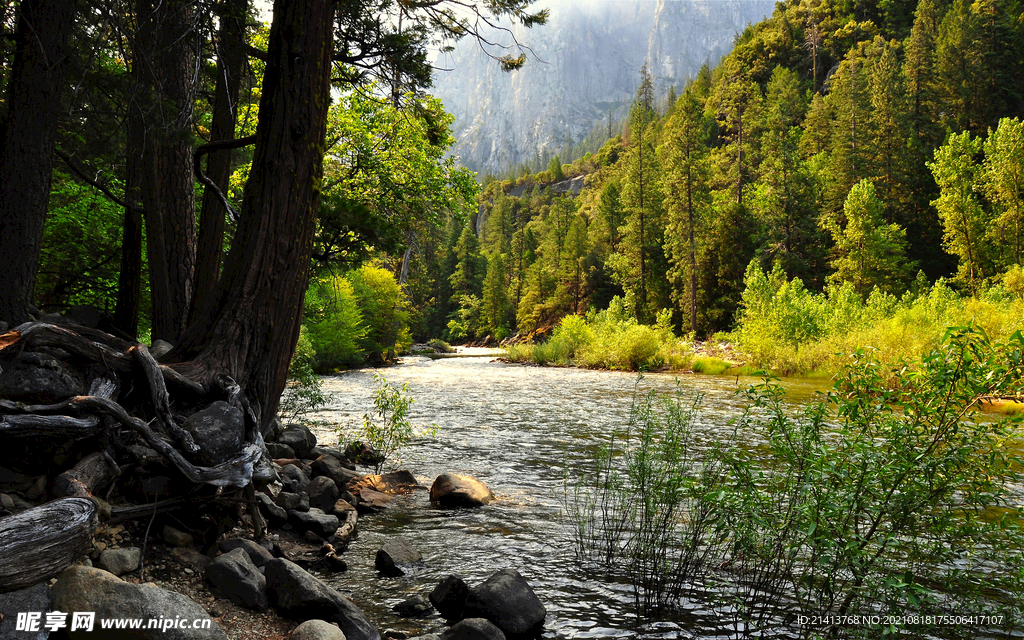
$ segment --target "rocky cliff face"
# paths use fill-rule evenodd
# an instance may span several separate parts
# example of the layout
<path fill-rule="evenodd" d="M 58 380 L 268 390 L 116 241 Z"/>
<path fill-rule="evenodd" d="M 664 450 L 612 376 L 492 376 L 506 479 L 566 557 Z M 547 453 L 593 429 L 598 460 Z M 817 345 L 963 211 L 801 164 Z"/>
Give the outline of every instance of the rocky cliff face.
<path fill-rule="evenodd" d="M 455 116 L 456 155 L 461 156 L 462 164 L 477 171 L 495 173 L 517 164 L 553 154 L 585 137 L 598 123 L 607 121 L 610 109 L 618 120 L 635 95 L 641 65 L 649 60 L 658 95 L 664 95 L 672 85 L 682 86 L 706 62 L 713 64 L 731 48 L 735 34 L 772 12 L 775 0 L 545 0 L 534 6 L 550 8 L 549 24 L 531 29 L 512 28 L 512 33 L 494 35 L 503 43 L 510 43 L 512 35 L 534 51 L 523 69 L 505 74 L 481 46 L 467 38 L 460 42 L 452 55 L 441 57 L 437 65 L 451 70 L 436 73 L 434 92 Z"/>

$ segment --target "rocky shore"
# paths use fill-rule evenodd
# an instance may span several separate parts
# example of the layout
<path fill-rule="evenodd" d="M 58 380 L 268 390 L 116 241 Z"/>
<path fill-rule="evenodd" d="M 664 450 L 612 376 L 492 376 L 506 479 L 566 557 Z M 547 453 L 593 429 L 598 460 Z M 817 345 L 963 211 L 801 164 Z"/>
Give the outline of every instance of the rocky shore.
<path fill-rule="evenodd" d="M 377 456 L 367 446 L 355 445 L 346 450 L 319 446 L 313 433 L 302 424 L 274 425 L 265 445 L 273 457 L 271 481 L 254 493 L 252 502 L 236 501 L 231 510 L 211 501 L 212 511 L 204 512 L 203 503 L 138 518 L 114 517 L 117 508 L 96 497 L 101 521 L 93 531 L 91 547 L 56 577 L 14 592 L 0 593 L 0 638 L 202 638 L 240 640 L 275 638 L 303 640 L 406 638 L 403 633 L 383 631 L 352 601 L 323 580 L 348 568 L 343 553 L 357 537 L 359 519 L 384 510 L 400 494 L 426 490 L 408 470 L 378 475 L 359 472 L 359 464 L 374 465 Z M 440 635 L 420 638 L 469 639 L 519 638 L 537 636 L 547 611 L 522 576 L 506 568 L 474 587 L 452 574 L 430 592 L 412 597 L 393 608 L 398 617 L 442 617 L 450 626 Z M 47 498 L 51 481 L 46 475 L 35 478 L 0 467 L 0 502 L 8 518 L 23 517 Z M 463 509 L 484 506 L 495 498 L 489 488 L 475 478 L 446 472 L 429 487 L 430 502 L 437 507 Z M 375 567 L 381 576 L 399 576 L 422 565 L 421 553 L 407 540 L 396 536 L 376 552 Z M 157 628 L 129 630 L 99 629 L 102 620 L 156 620 Z M 73 627 L 75 612 L 94 612 L 93 631 Z M 262 536 L 257 537 L 253 506 L 268 526 Z M 218 533 L 211 538 L 210 521 L 220 518 Z M 216 430 L 216 419 L 206 426 Z M 34 621 L 25 616 L 40 614 Z"/>

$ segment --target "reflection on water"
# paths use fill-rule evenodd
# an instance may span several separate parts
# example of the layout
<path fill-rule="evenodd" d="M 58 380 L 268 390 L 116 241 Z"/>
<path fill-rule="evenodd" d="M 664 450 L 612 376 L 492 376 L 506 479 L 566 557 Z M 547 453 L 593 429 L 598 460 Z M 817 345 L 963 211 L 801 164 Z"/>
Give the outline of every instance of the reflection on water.
<path fill-rule="evenodd" d="M 350 570 L 333 578 L 333 585 L 353 598 L 382 629 L 395 629 L 411 635 L 442 631 L 442 619 L 404 620 L 391 613 L 391 607 L 414 594 L 425 595 L 447 574 L 457 574 L 473 586 L 500 568 L 514 567 L 531 583 L 548 610 L 545 638 L 660 638 L 691 637 L 679 627 L 701 628 L 701 638 L 712 638 L 718 616 L 695 602 L 676 619 L 642 626 L 632 615 L 632 591 L 625 576 L 612 576 L 598 583 L 575 563 L 572 546 L 560 520 L 563 468 L 586 460 L 605 435 L 627 423 L 634 387 L 672 391 L 678 382 L 674 375 L 650 374 L 638 382 L 636 374 L 509 365 L 492 360 L 492 355 L 445 359 L 406 357 L 399 366 L 380 370 L 390 382 L 409 384 L 409 394 L 415 399 L 410 416 L 414 425 L 439 427 L 436 439 L 420 439 L 403 451 L 402 467 L 411 470 L 426 487 L 442 472 L 470 474 L 485 482 L 499 499 L 484 509 L 448 511 L 431 508 L 425 490 L 400 498 L 384 513 L 360 518 L 359 535 L 345 555 Z M 372 410 L 373 370 L 360 370 L 326 378 L 326 389 L 334 394 L 332 404 L 314 417 L 324 422 L 317 434 L 321 442 L 335 442 L 334 427 L 354 434 L 364 414 Z M 684 389 L 705 394 L 696 432 L 707 443 L 733 436 L 729 422 L 743 410 L 736 389 L 755 380 L 689 375 L 677 379 Z M 422 552 L 426 567 L 414 575 L 398 578 L 378 577 L 373 566 L 374 554 L 387 539 L 402 534 Z M 806 401 L 824 386 L 820 383 L 793 381 L 786 384 L 792 402 Z"/>

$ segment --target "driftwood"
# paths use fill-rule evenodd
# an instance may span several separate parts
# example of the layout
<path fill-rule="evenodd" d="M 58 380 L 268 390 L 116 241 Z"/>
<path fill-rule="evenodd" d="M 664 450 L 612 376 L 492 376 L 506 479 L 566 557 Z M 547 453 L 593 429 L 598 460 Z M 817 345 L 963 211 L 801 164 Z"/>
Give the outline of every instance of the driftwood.
<path fill-rule="evenodd" d="M 92 547 L 92 534 L 98 523 L 96 505 L 90 500 L 79 498 L 66 498 L 50 502 L 46 504 L 0 520 L 0 593 L 22 589 L 55 576 L 69 566 L 82 554 Z"/>
<path fill-rule="evenodd" d="M 120 469 L 109 453 L 103 451 L 92 453 L 84 458 L 71 469 L 62 473 L 55 478 L 53 494 L 62 497 L 75 497 L 88 498 L 98 489 L 104 487 L 121 473 Z"/>

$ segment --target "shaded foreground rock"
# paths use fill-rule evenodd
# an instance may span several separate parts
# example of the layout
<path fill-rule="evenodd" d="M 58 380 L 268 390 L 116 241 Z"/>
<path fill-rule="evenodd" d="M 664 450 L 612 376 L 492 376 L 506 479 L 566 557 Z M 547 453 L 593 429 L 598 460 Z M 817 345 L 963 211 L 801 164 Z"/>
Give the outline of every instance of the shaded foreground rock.
<path fill-rule="evenodd" d="M 448 620 L 457 620 L 461 618 L 469 591 L 468 585 L 460 578 L 454 575 L 449 575 L 440 582 L 429 594 L 429 599 L 440 614 Z"/>
<path fill-rule="evenodd" d="M 401 537 L 395 537 L 384 544 L 382 548 L 378 550 L 375 559 L 375 567 L 384 575 L 395 577 L 407 574 L 410 570 L 423 567 L 422 554 L 409 541 Z"/>
<path fill-rule="evenodd" d="M 293 630 L 288 636 L 289 640 L 346 640 L 346 636 L 342 632 L 337 626 L 323 620 L 313 619 L 302 623 Z"/>
<path fill-rule="evenodd" d="M 400 617 L 422 617 L 427 615 L 434 609 L 428 600 L 422 596 L 417 594 L 399 603 L 393 607 L 393 611 Z"/>
<path fill-rule="evenodd" d="M 212 592 L 242 606 L 253 609 L 264 610 L 268 608 L 268 601 L 266 589 L 266 579 L 252 561 L 244 549 L 236 548 L 215 558 L 207 567 L 204 574 Z"/>
<path fill-rule="evenodd" d="M 45 583 L 40 583 L 33 586 L 0 595 L 0 639 L 35 640 L 45 640 L 49 634 L 45 629 L 35 633 L 21 631 L 16 633 L 17 614 L 27 612 L 46 612 L 51 611 L 51 601 L 49 589 Z"/>
<path fill-rule="evenodd" d="M 543 627 L 546 615 L 546 609 L 522 575 L 512 569 L 504 569 L 494 574 L 483 583 L 469 590 L 463 614 L 466 618 L 480 617 L 489 619 L 508 636 L 521 636 L 534 633 Z"/>
<path fill-rule="evenodd" d="M 226 553 L 236 549 L 242 549 L 257 568 L 262 567 L 270 560 L 274 557 L 269 550 L 257 543 L 248 539 L 235 537 L 223 540 L 218 543 L 218 546 L 221 551 Z"/>
<path fill-rule="evenodd" d="M 266 564 L 265 572 L 270 603 L 283 614 L 300 619 L 322 619 L 337 623 L 348 640 L 380 640 L 380 634 L 355 604 L 292 562 L 282 559 L 274 559 Z"/>
<path fill-rule="evenodd" d="M 501 629 L 496 626 L 486 619 L 480 618 L 468 618 L 457 623 L 440 635 L 441 640 L 506 640 L 506 636 Z"/>
<path fill-rule="evenodd" d="M 245 427 L 242 411 L 223 401 L 216 401 L 204 409 L 191 415 L 184 425 L 185 430 L 191 433 L 200 449 L 194 456 L 196 462 L 208 466 L 213 466 L 224 462 L 238 453 L 244 443 Z"/>
<path fill-rule="evenodd" d="M 200 605 L 183 595 L 156 587 L 150 584 L 137 585 L 123 581 L 107 572 L 96 568 L 73 566 L 63 572 L 51 589 L 54 610 L 65 612 L 96 612 L 96 630 L 101 619 L 125 618 L 140 619 L 180 619 L 189 621 L 190 628 L 178 628 L 104 629 L 101 633 L 79 630 L 67 632 L 70 638 L 92 639 L 101 637 L 105 640 L 132 639 L 192 640 L 197 639 L 226 640 L 226 634 Z M 196 621 L 200 628 L 190 627 Z"/>
<path fill-rule="evenodd" d="M 430 489 L 430 501 L 440 506 L 456 508 L 463 507 L 479 507 L 490 503 L 494 498 L 493 493 L 484 483 L 471 476 L 445 473 L 437 477 Z"/>

